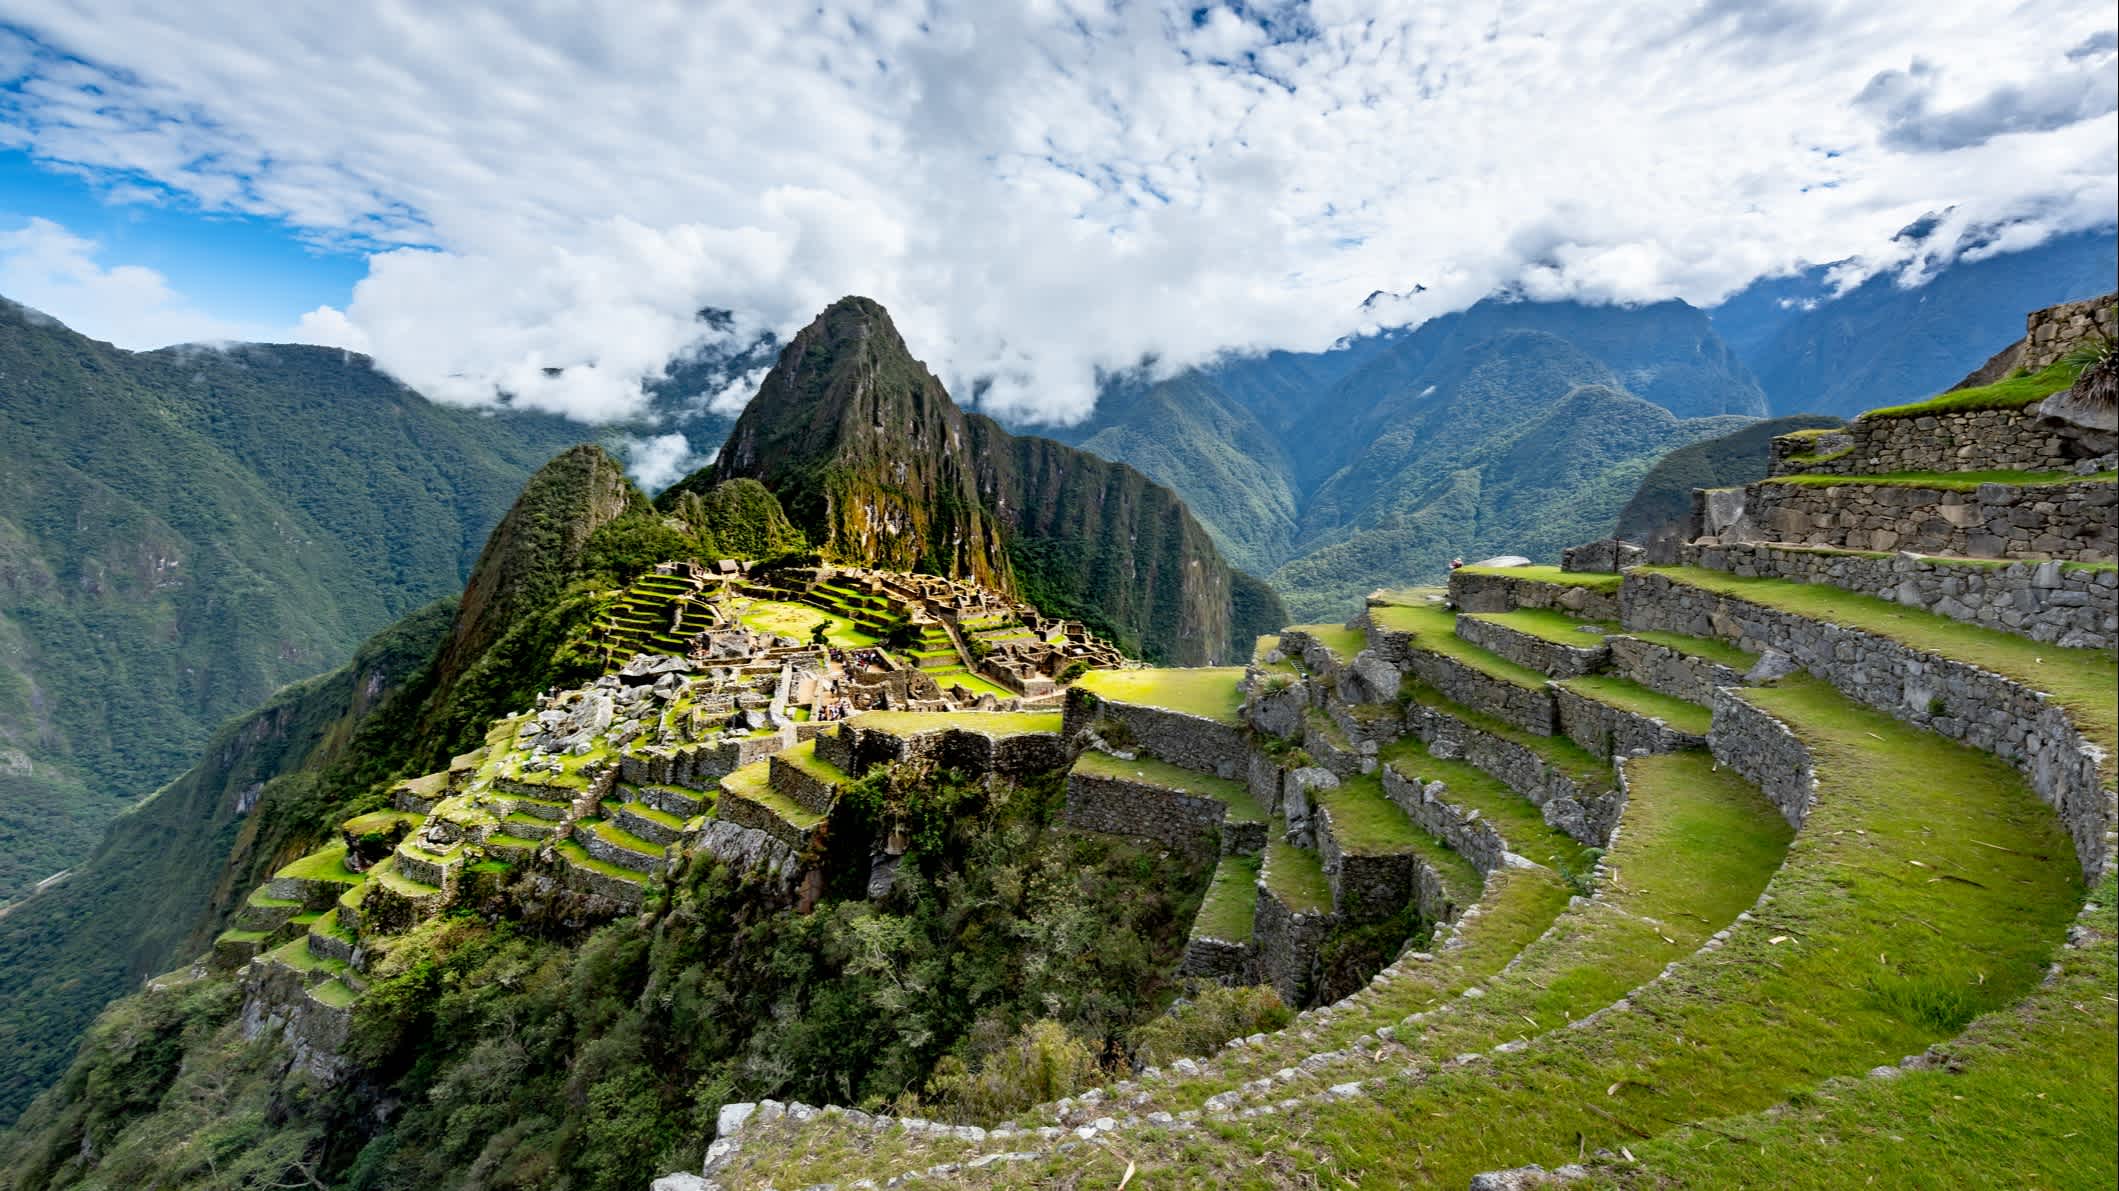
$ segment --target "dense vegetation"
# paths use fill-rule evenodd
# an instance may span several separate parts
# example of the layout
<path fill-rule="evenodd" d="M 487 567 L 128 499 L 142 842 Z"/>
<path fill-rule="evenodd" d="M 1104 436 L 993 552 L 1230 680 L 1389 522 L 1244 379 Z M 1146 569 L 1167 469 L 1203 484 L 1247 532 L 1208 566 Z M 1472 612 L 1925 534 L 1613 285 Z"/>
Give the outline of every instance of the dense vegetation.
<path fill-rule="evenodd" d="M 366 1068 L 360 1084 L 322 1093 L 242 1046 L 226 976 L 124 1001 L 100 1024 L 64 1084 L 26 1117 L 5 1160 L 22 1189 L 73 1185 L 91 1154 L 97 1180 L 208 1187 L 282 1178 L 299 1163 L 311 1176 L 356 1188 L 429 1187 L 467 1175 L 483 1185 L 637 1189 L 662 1170 L 696 1164 L 721 1102 L 762 1096 L 922 1108 L 943 1115 L 989 1113 L 1081 1087 L 1124 1058 L 1128 1034 L 1159 1000 L 1207 876 L 1200 863 L 1057 827 L 1059 774 L 1005 787 L 939 773 L 880 771 L 848 791 L 850 813 L 834 820 L 833 885 L 810 915 L 786 914 L 781 896 L 697 855 L 643 922 L 625 920 L 583 933 L 556 912 L 501 920 L 468 909 L 422 927 L 394 952 L 358 1009 L 351 1052 Z M 888 897 L 864 897 L 872 833 L 896 823 L 910 842 Z M 1253 993 L 1228 1006 L 1210 1000 L 1204 1027 L 1276 1021 L 1277 1003 Z M 1195 1010 L 1153 1033 L 1163 1048 L 1204 1016 Z"/>
<path fill-rule="evenodd" d="M 493 717 L 517 710 L 549 683 L 581 679 L 600 660 L 583 638 L 608 592 L 676 546 L 784 534 L 785 519 L 768 499 L 722 498 L 702 502 L 716 517 L 697 525 L 657 513 L 602 450 L 584 446 L 564 453 L 536 474 L 486 544 L 461 604 L 443 601 L 416 612 L 376 636 L 339 671 L 288 688 L 220 732 L 197 765 L 124 817 L 73 877 L 0 919 L 0 1119 L 9 1119 L 63 1068 L 81 1030 L 102 1005 L 142 978 L 190 958 L 204 947 L 239 899 L 275 868 L 311 849 L 340 819 L 380 804 L 387 779 L 434 768 L 473 744 Z"/>
<path fill-rule="evenodd" d="M 108 819 L 190 765 L 220 723 L 257 705 L 279 686 L 343 663 L 361 639 L 427 602 L 456 593 L 484 537 L 534 467 L 584 430 L 549 417 L 478 414 L 431 404 L 374 370 L 364 358 L 325 348 L 268 346 L 127 353 L 71 332 L 33 311 L 0 301 L 0 440 L 8 443 L 8 468 L 0 489 L 0 904 L 87 855 Z"/>

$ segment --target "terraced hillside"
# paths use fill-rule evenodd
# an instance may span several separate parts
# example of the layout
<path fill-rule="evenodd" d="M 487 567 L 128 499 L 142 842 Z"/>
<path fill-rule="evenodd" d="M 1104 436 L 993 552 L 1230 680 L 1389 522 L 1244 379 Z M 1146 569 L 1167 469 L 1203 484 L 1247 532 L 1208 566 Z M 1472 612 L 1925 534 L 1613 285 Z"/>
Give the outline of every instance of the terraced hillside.
<path fill-rule="evenodd" d="M 1104 675 L 1070 699 L 1070 814 L 1078 824 L 1218 852 L 1217 874 L 1195 922 L 1185 970 L 1201 980 L 1268 983 L 1304 1010 L 1286 1030 L 1229 1038 L 1216 1052 L 1149 1067 L 1006 1119 L 930 1121 L 767 1102 L 729 1110 L 705 1168 L 668 1186 L 868 1186 L 894 1179 L 978 1186 L 1627 1185 L 2111 1185 L 2119 1102 L 2111 974 L 2119 572 L 2110 562 L 2111 440 L 1967 402 L 1919 411 L 1925 434 L 1902 434 L 1893 411 L 1775 446 L 1774 475 L 1742 492 L 1745 509 L 1667 566 L 1608 572 L 1466 567 L 1441 591 L 1380 592 L 1346 625 L 1296 626 L 1263 641 L 1245 672 L 1153 671 Z M 1339 988 L 1319 943 L 1333 930 L 1407 911 L 1426 937 L 1357 989 Z M 1873 493 L 1892 488 L 1910 532 L 1986 525 L 1980 556 L 1879 550 Z M 1848 506 L 1827 516 L 1754 515 L 1822 456 L 1842 469 L 1811 490 Z M 2066 498 L 1996 492 L 1994 475 L 2026 457 L 2064 461 Z M 2010 512 L 1982 522 L 1947 495 L 1966 491 Z"/>

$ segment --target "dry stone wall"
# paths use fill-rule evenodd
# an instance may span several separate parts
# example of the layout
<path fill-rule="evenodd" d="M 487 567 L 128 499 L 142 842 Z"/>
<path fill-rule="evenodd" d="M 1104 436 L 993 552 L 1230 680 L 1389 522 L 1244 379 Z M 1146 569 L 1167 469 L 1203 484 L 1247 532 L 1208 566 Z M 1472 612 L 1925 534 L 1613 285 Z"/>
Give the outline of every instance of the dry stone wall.
<path fill-rule="evenodd" d="M 1463 760 L 1491 775 L 1541 809 L 1545 822 L 1579 841 L 1594 846 L 1606 846 L 1624 802 L 1615 786 L 1587 788 L 1528 748 L 1432 708 L 1416 704 L 1407 711 L 1408 732 L 1423 742 L 1436 757 Z"/>
<path fill-rule="evenodd" d="M 1623 588 L 1627 627 L 1720 637 L 1751 651 L 1779 650 L 1844 693 L 1906 721 L 2002 757 L 2019 767 L 2041 798 L 2054 807 L 2075 844 L 2082 870 L 2094 882 L 2110 862 L 2106 839 L 2112 808 L 2096 773 L 2103 754 L 2078 731 L 2060 707 L 2026 686 L 1976 667 L 1856 629 L 1816 621 L 1672 581 L 1668 576 L 1635 572 L 1628 575 Z"/>
<path fill-rule="evenodd" d="M 2100 337 L 2106 340 L 2119 340 L 2119 315 L 2115 315 L 2115 304 L 2119 304 L 2119 293 L 2109 293 L 2100 297 L 2062 304 L 2032 312 L 2027 318 L 2027 331 L 2019 364 L 2034 373 L 2063 358 L 2076 347 Z"/>
<path fill-rule="evenodd" d="M 1438 780 L 1421 782 L 1415 764 L 1408 764 L 1404 773 L 1398 764 L 1390 763 L 1383 766 L 1380 776 L 1385 794 L 1418 826 L 1439 838 L 1485 874 L 1502 866 L 1508 845 L 1490 824 L 1449 801 L 1450 794 L 1446 783 Z"/>
<path fill-rule="evenodd" d="M 1608 639 L 1613 671 L 1656 692 L 1710 707 L 1717 687 L 1741 685 L 1744 676 L 1730 667 L 1636 637 L 1616 636 Z"/>
<path fill-rule="evenodd" d="M 1259 887 L 1254 926 L 1254 940 L 1259 980 L 1272 985 L 1286 1004 L 1302 1005 L 1314 985 L 1319 953 L 1332 924 L 1331 914 L 1292 910 L 1262 881 Z"/>
<path fill-rule="evenodd" d="M 1618 601 L 1616 591 L 1496 573 L 1456 571 L 1449 578 L 1449 599 L 1459 610 L 1471 612 L 1504 612 L 1520 608 L 1554 609 L 1589 619 L 1611 620 L 1618 617 Z"/>
<path fill-rule="evenodd" d="M 1255 979 L 1256 957 L 1252 945 L 1196 935 L 1189 939 L 1179 967 L 1179 975 L 1232 986 L 1253 983 Z"/>
<path fill-rule="evenodd" d="M 1201 858 L 1230 848 L 1229 843 L 1252 844 L 1251 852 L 1263 844 L 1263 830 L 1244 833 L 1240 841 L 1223 829 L 1228 805 L 1214 798 L 1193 795 L 1155 785 L 1075 771 L 1068 776 L 1064 814 L 1067 824 L 1079 829 L 1153 839 L 1171 849 Z"/>
<path fill-rule="evenodd" d="M 1700 747 L 1704 742 L 1702 737 L 1681 731 L 1662 721 L 1603 703 L 1564 687 L 1554 687 L 1560 725 L 1568 738 L 1594 755 L 1605 758 L 1642 753 L 1658 754 Z"/>
<path fill-rule="evenodd" d="M 1203 717 L 1163 709 L 1101 700 L 1079 687 L 1070 687 L 1063 724 L 1064 739 L 1079 739 L 1099 717 L 1109 719 L 1121 725 L 1141 751 L 1182 768 L 1231 779 L 1242 778 L 1245 752 L 1242 728 Z"/>
<path fill-rule="evenodd" d="M 1361 854 L 1344 849 L 1334 829 L 1329 806 L 1317 805 L 1317 850 L 1332 893 L 1335 913 L 1349 922 L 1368 922 L 1386 918 L 1412 903 L 1427 922 L 1439 922 L 1455 917 L 1455 908 L 1442 887 L 1439 876 L 1414 853 Z"/>
<path fill-rule="evenodd" d="M 1708 746 L 1718 763 L 1727 765 L 1759 788 L 1793 828 L 1801 829 L 1815 800 L 1817 784 L 1809 751 L 1790 728 L 1731 688 L 1714 692 Z"/>
<path fill-rule="evenodd" d="M 1982 484 L 1972 491 L 1855 483 L 1821 486 L 1766 482 L 1744 488 L 1739 507 L 1704 505 L 1702 526 L 1708 536 L 1725 541 L 1761 541 L 1875 551 L 1904 550 L 1985 558 L 2056 558 L 2092 562 L 2111 562 L 2119 548 L 2119 530 L 2112 521 L 2119 488 L 2109 481 L 2084 480 L 2050 485 Z"/>
<path fill-rule="evenodd" d="M 1818 434 L 1783 435 L 1771 441 L 1769 474 L 1874 475 L 1883 473 L 1979 470 L 2019 470 L 2034 471 L 2103 470 L 2114 466 L 2112 435 L 2041 417 L 2035 405 L 2016 409 L 1949 411 L 1909 417 L 1860 417 L 1840 429 Z"/>
<path fill-rule="evenodd" d="M 1575 677 L 1601 670 L 1608 660 L 1609 651 L 1601 636 L 1591 632 L 1584 632 L 1582 645 L 1565 645 L 1513 629 L 1500 623 L 1468 614 L 1455 620 L 1456 634 L 1465 641 L 1478 645 L 1502 657 L 1555 678 Z"/>
<path fill-rule="evenodd" d="M 1932 559 L 1907 552 L 1883 555 L 1789 548 L 1766 543 L 1733 543 L 1722 545 L 1681 547 L 1678 561 L 1744 576 L 1829 584 L 1964 621 L 2070 647 L 2110 649 L 2119 646 L 2119 570 L 2066 567 L 2055 561 L 2023 561 L 2000 566 Z"/>

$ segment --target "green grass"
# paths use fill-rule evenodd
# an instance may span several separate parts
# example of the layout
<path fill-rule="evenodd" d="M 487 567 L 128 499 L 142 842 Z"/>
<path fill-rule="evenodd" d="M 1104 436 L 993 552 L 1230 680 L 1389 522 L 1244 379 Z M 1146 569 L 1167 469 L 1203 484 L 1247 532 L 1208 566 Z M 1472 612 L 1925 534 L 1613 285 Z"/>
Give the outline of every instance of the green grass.
<path fill-rule="evenodd" d="M 1241 696 L 1238 686 L 1244 674 L 1240 667 L 1093 670 L 1077 681 L 1076 686 L 1112 702 L 1153 707 L 1199 716 L 1230 725 L 1240 725 Z"/>
<path fill-rule="evenodd" d="M 725 797 L 738 797 L 758 804 L 800 831 L 807 831 L 823 821 L 826 816 L 808 810 L 772 789 L 769 783 L 769 761 L 762 761 L 740 768 L 721 779 L 721 786 Z"/>
<path fill-rule="evenodd" d="M 340 830 L 348 835 L 357 836 L 369 834 L 388 832 L 401 824 L 408 828 L 415 826 L 423 821 L 423 816 L 417 813 L 391 810 L 381 810 L 357 816 L 341 823 Z"/>
<path fill-rule="evenodd" d="M 1376 1094 L 1208 1129 L 1206 1136 L 1134 1134 L 1127 1150 L 1155 1186 L 1261 1186 L 1328 1169 L 1363 1185 L 1463 1185 L 1474 1172 L 1535 1162 L 1553 1166 L 1602 1147 L 1613 1151 L 1686 1121 L 1762 1110 L 1831 1077 L 1897 1061 L 2032 990 L 2079 897 L 2070 850 L 2052 816 L 2004 763 L 1850 703 L 1820 682 L 1790 678 L 1782 687 L 1747 693 L 1792 724 L 1814 750 L 1822 790 L 1810 822 L 1771 884 L 1772 901 L 1735 927 L 1721 950 L 1692 956 L 1687 945 L 1743 904 L 1752 882 L 1717 879 L 1739 854 L 1776 851 L 1759 838 L 1776 818 L 1754 792 L 1740 815 L 1692 800 L 1673 827 L 1695 837 L 1692 846 L 1643 849 L 1631 863 L 1614 854 L 1614 895 L 1627 898 L 1586 951 L 1565 931 L 1551 933 L 1503 976 L 1473 1010 L 1440 1017 L 1419 1043 L 1426 1052 L 1449 1055 L 1467 1018 L 1517 1013 L 1530 1028 L 1527 1048 L 1474 1066 L 1390 1084 Z M 1090 1151 L 1011 1169 L 1002 1180 L 1032 1183 L 1074 1173 L 1094 1182 L 1113 1159 Z M 1718 778 L 1702 755 L 1679 755 L 1629 762 L 1629 772 L 1695 767 L 1664 789 L 1712 793 Z M 1633 1008 L 1576 1030 L 1552 1028 L 1624 990 Z M 1682 956 L 1674 977 L 1628 990 L 1625 983 Z M 1621 832 L 1621 848 L 1654 830 L 1643 822 Z M 1648 785 L 1635 784 L 1637 803 L 1655 797 Z"/>
<path fill-rule="evenodd" d="M 1289 630 L 1306 634 L 1330 652 L 1336 660 L 1342 663 L 1349 662 L 1366 647 L 1366 633 L 1360 630 L 1347 628 L 1338 624 L 1291 625 Z"/>
<path fill-rule="evenodd" d="M 396 869 L 393 857 L 380 862 L 370 870 L 372 880 L 400 895 L 415 900 L 434 896 L 442 892 L 440 888 L 401 874 Z"/>
<path fill-rule="evenodd" d="M 489 846 L 504 848 L 522 848 L 533 852 L 540 848 L 542 841 L 503 833 L 497 833 L 487 837 L 485 843 Z"/>
<path fill-rule="evenodd" d="M 1628 630 L 1625 635 L 1667 648 L 1682 655 L 1720 664 L 1741 673 L 1748 672 L 1759 660 L 1758 656 L 1720 639 L 1696 637 L 1672 632 Z"/>
<path fill-rule="evenodd" d="M 1118 781 L 1134 782 L 1222 802 L 1228 807 L 1228 821 L 1238 823 L 1265 822 L 1265 812 L 1243 783 L 1202 774 L 1149 757 L 1126 761 L 1094 749 L 1083 751 L 1073 765 L 1071 772 Z"/>
<path fill-rule="evenodd" d="M 1257 892 L 1256 885 L 1262 865 L 1262 857 L 1258 855 L 1243 856 L 1230 854 L 1221 857 L 1193 923 L 1191 934 L 1236 943 L 1249 942 L 1253 936 Z"/>
<path fill-rule="evenodd" d="M 1870 419 L 1922 416 L 1948 412 L 1967 412 L 1977 410 L 2018 408 L 2032 404 L 2072 385 L 2078 370 L 2064 362 L 2057 362 L 2035 374 L 2009 377 L 1989 385 L 1946 393 L 1917 402 L 1873 409 L 1859 416 Z"/>
<path fill-rule="evenodd" d="M 1317 853 L 1285 842 L 1283 825 L 1277 822 L 1269 825 L 1269 839 L 1263 854 L 1261 879 L 1278 900 L 1292 912 L 1329 913 L 1332 908 L 1331 892 Z"/>
<path fill-rule="evenodd" d="M 2020 565 L 2039 566 L 2039 560 L 1996 558 L 1974 558 L 1958 556 L 1921 554 L 1908 552 L 1929 563 L 1952 567 L 1978 568 L 1991 570 Z M 1788 543 L 1772 543 L 1774 551 L 1795 552 L 1826 556 L 1853 557 L 1881 560 L 1893 559 L 1898 552 L 1861 550 L 1819 545 Z M 2068 560 L 2060 563 L 2062 570 L 2070 572 L 2095 572 L 2119 570 L 2119 562 L 2085 562 Z"/>
<path fill-rule="evenodd" d="M 2016 486 L 2048 486 L 2087 482 L 2111 483 L 2119 479 L 2119 472 L 2105 471 L 2086 476 L 2068 472 L 2038 472 L 2011 470 L 1948 472 L 1904 472 L 1857 475 L 1796 474 L 1768 478 L 1765 483 L 1823 487 L 1847 485 L 1863 485 L 1913 487 L 1953 491 L 1973 491 L 1983 484 L 2000 484 Z"/>
<path fill-rule="evenodd" d="M 1915 1162 L 1926 1186 L 1989 1187 L 2036 1184 L 2060 1187 L 2111 1187 L 2119 1180 L 2111 1138 L 2119 1109 L 2119 1014 L 2112 991 L 2119 983 L 2119 923 L 2113 919 L 2119 890 L 2109 876 L 2091 899 L 2099 909 L 2079 920 L 2093 933 L 2088 945 L 2062 951 L 2057 978 L 2017 1004 L 1974 1022 L 1961 1037 L 1942 1043 L 1947 1066 L 1907 1071 L 1895 1080 L 1856 1080 L 1762 1112 L 1716 1121 L 1711 1128 L 1685 1127 L 1631 1148 L 1649 1179 L 1679 1186 L 1730 1185 L 1753 1171 L 1771 1170 L 1777 1188 L 1835 1188 L 1875 1179 L 1896 1183 Z"/>
<path fill-rule="evenodd" d="M 332 957 L 316 955 L 308 950 L 306 937 L 298 937 L 267 953 L 266 959 L 304 973 L 324 972 L 335 975 L 346 970 L 348 966 L 345 961 Z"/>
<path fill-rule="evenodd" d="M 926 732 L 953 729 L 975 732 L 995 738 L 1037 733 L 1059 733 L 1064 716 L 1058 712 L 932 712 L 872 711 L 859 714 L 844 722 L 858 727 L 904 737 Z"/>
<path fill-rule="evenodd" d="M 1471 863 L 1437 838 L 1418 826 L 1383 793 L 1379 777 L 1369 773 L 1342 780 L 1336 788 L 1312 790 L 1313 802 L 1329 811 L 1333 835 L 1344 852 L 1355 855 L 1415 853 L 1431 865 L 1457 894 L 1460 904 L 1470 901 L 1481 884 L 1480 876 Z"/>
<path fill-rule="evenodd" d="M 1391 606 L 1371 610 L 1371 622 L 1382 628 L 1415 634 L 1415 647 L 1447 657 L 1491 678 L 1532 689 L 1542 690 L 1548 682 L 1548 676 L 1495 654 L 1454 635 L 1455 614 L 1441 605 L 1422 606 Z"/>
<path fill-rule="evenodd" d="M 1463 761 L 1434 757 L 1419 740 L 1407 736 L 1384 747 L 1378 760 L 1401 776 L 1424 784 L 1440 780 L 1447 788 L 1446 801 L 1479 814 L 1500 834 L 1510 850 L 1536 862 L 1574 873 L 1586 873 L 1590 865 L 1589 848 L 1545 822 L 1542 810 L 1489 774 Z"/>
<path fill-rule="evenodd" d="M 347 848 L 342 840 L 297 860 L 274 873 L 274 877 L 344 883 L 357 883 L 365 879 L 363 874 L 346 867 Z"/>
<path fill-rule="evenodd" d="M 1610 622 L 1581 620 L 1555 610 L 1527 608 L 1503 613 L 1484 613 L 1466 614 L 1474 619 L 1494 623 L 1522 634 L 1557 644 L 1581 648 L 1593 648 L 1603 645 L 1602 635 L 1620 631 L 1618 626 Z"/>
<path fill-rule="evenodd" d="M 830 786 L 839 786 L 851 780 L 849 776 L 835 766 L 815 756 L 816 741 L 812 739 L 798 744 L 775 755 L 781 763 L 794 767 L 816 780 Z M 672 821 L 671 826 L 682 825 Z"/>
<path fill-rule="evenodd" d="M 275 897 L 266 892 L 265 887 L 261 886 L 250 894 L 245 903 L 259 909 L 273 909 L 296 908 L 301 905 L 300 900 Z"/>
<path fill-rule="evenodd" d="M 1284 656 L 1279 662 L 1267 662 L 1265 657 L 1280 648 L 1281 638 L 1277 635 L 1259 636 L 1255 643 L 1251 661 L 1252 665 L 1267 673 L 1296 677 L 1302 672 L 1296 660 Z"/>
<path fill-rule="evenodd" d="M 1805 584 L 1775 579 L 1750 579 L 1701 568 L 1636 568 L 1678 582 L 1814 619 L 1872 632 L 1912 647 L 1981 667 L 2044 692 L 2065 708 L 2078 728 L 2107 753 L 2099 772 L 2111 781 L 2113 753 L 2119 752 L 2119 707 L 2115 707 L 2113 675 L 2119 660 L 2113 652 L 2061 648 L 1822 584 Z"/>
<path fill-rule="evenodd" d="M 1017 693 L 979 675 L 959 667 L 952 667 L 944 670 L 928 672 L 945 690 L 952 686 L 962 686 L 975 698 L 980 695 L 991 695 L 997 700 L 1004 700 L 1018 697 Z"/>
<path fill-rule="evenodd" d="M 215 942 L 236 944 L 249 943 L 261 943 L 275 932 L 263 930 L 228 929 L 217 936 Z"/>
<path fill-rule="evenodd" d="M 861 630 L 850 617 L 829 612 L 811 605 L 757 600 L 737 612 L 737 619 L 749 628 L 795 639 L 805 645 L 811 641 L 814 627 L 821 622 L 826 625 L 826 643 L 844 648 L 862 648 L 872 646 L 878 641 L 875 636 Z"/>
<path fill-rule="evenodd" d="M 571 839 L 564 839 L 555 844 L 555 850 L 565 863 L 609 877 L 635 884 L 645 884 L 648 875 L 642 872 L 600 860 L 592 856 L 578 843 Z"/>
<path fill-rule="evenodd" d="M 1677 731 L 1698 736 L 1705 736 L 1711 724 L 1711 712 L 1705 707 L 1652 690 L 1628 679 L 1614 675 L 1596 674 L 1562 680 L 1559 685 L 1600 703 L 1639 715 L 1661 720 Z"/>
<path fill-rule="evenodd" d="M 1587 790 L 1609 789 L 1614 781 L 1610 764 L 1562 736 L 1548 737 L 1531 733 L 1483 712 L 1455 703 L 1424 683 L 1414 679 L 1406 679 L 1401 688 L 1402 693 L 1412 701 L 1458 720 L 1486 734 L 1501 738 L 1530 751 Z"/>
<path fill-rule="evenodd" d="M 666 853 L 664 847 L 633 835 L 614 823 L 601 820 L 585 820 L 577 823 L 577 827 L 585 829 L 607 844 L 641 855 L 660 858 Z"/>
<path fill-rule="evenodd" d="M 640 801 L 625 803 L 625 808 L 629 813 L 673 830 L 681 830 L 686 822 L 682 817 Z"/>
<path fill-rule="evenodd" d="M 1616 590 L 1622 579 L 1620 574 L 1597 572 L 1567 572 L 1556 566 L 1493 567 L 1464 566 L 1453 573 L 1462 574 L 1515 578 L 1557 585 L 1585 587 L 1600 590 Z"/>

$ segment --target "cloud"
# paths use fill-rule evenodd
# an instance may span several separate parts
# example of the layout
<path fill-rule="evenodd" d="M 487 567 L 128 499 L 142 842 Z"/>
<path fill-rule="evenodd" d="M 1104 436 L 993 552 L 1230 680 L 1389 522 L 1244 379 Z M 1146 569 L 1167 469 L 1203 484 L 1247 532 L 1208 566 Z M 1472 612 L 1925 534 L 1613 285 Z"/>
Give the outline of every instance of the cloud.
<path fill-rule="evenodd" d="M 157 270 L 134 265 L 103 266 L 96 261 L 100 246 L 47 219 L 34 217 L 15 229 L 0 231 L 0 293 L 47 314 L 83 333 L 136 351 L 187 342 L 207 342 L 264 337 L 265 329 L 219 319 L 192 307 Z"/>
<path fill-rule="evenodd" d="M 2044 3 L 2006 20 L 1970 0 L 1910 6 L 1786 0 L 1767 6 L 1525 3 L 1441 8 L 1352 0 L 1262 6 L 1067 0 L 995 5 L 933 0 L 849 0 L 816 8 L 639 1 L 623 14 L 492 3 L 316 10 L 203 0 L 176 8 L 146 0 L 15 0 L 10 18 L 31 40 L 0 52 L 26 78 L 0 94 L 0 141 L 121 186 L 176 193 L 205 208 L 279 217 L 313 237 L 374 253 L 350 301 L 303 319 L 303 336 L 367 350 L 388 370 L 441 400 L 518 403 L 596 421 L 633 414 L 672 357 L 767 330 L 784 337 L 844 293 L 876 297 L 950 389 L 1007 416 L 1066 422 L 1092 408 L 1098 375 L 1199 364 L 1231 351 L 1321 347 L 1364 328 L 1458 309 L 1504 285 L 1542 297 L 1713 302 L 1756 278 L 1831 260 L 1917 280 L 1945 253 L 2017 246 L 2114 219 L 2116 121 L 2095 74 L 2109 76 L 2110 12 Z M 1971 234 L 1906 245 L 1891 236 L 1923 213 L 1947 208 Z M 734 330 L 698 317 L 706 307 L 740 312 Z M 734 386 L 707 399 L 725 412 L 749 396 Z"/>
<path fill-rule="evenodd" d="M 684 434 L 674 432 L 655 436 L 626 438 L 621 442 L 628 472 L 648 492 L 659 492 L 712 461 L 714 452 L 696 453 Z"/>

